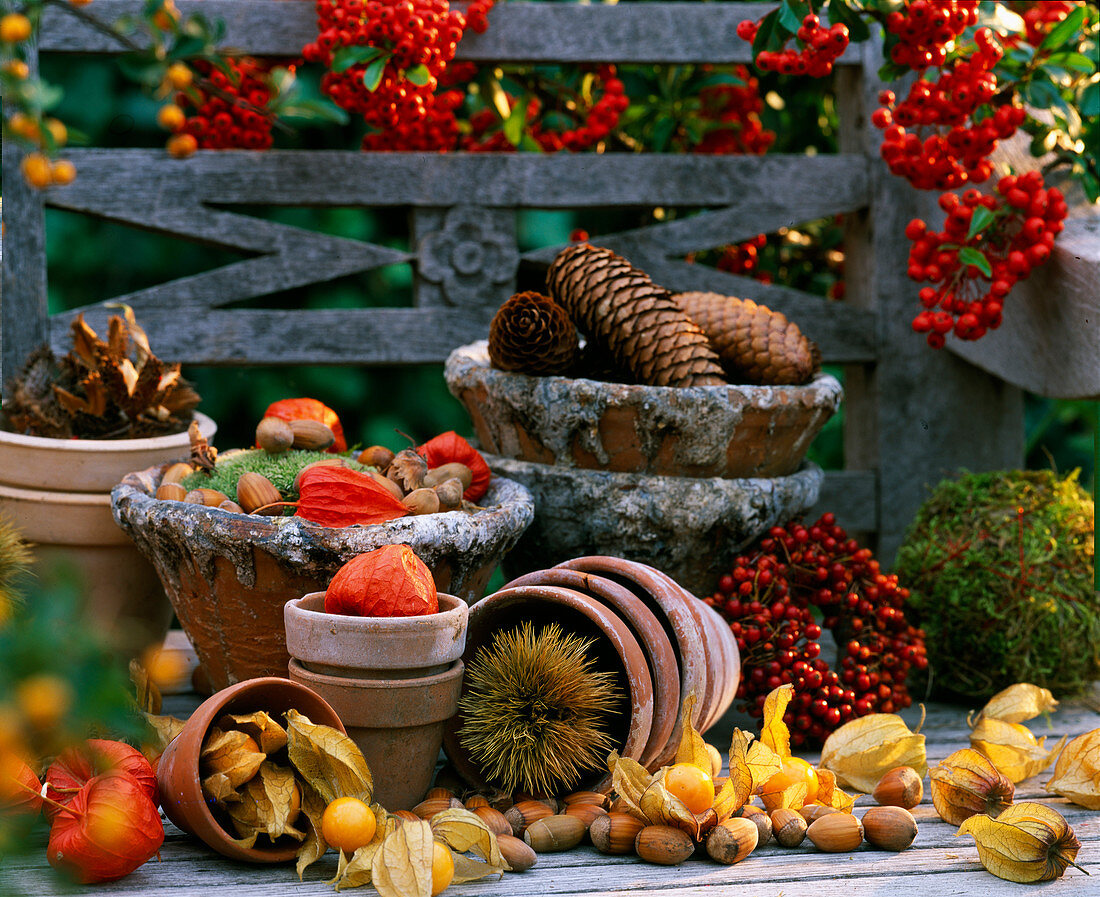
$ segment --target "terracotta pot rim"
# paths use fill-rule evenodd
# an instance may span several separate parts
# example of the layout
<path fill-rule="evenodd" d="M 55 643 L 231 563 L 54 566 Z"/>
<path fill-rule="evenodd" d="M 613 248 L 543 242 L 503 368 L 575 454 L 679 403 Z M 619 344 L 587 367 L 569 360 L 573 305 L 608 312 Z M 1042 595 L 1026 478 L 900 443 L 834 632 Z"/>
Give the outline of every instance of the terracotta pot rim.
<path fill-rule="evenodd" d="M 154 449 L 160 449 L 178 444 L 183 447 L 189 446 L 189 438 L 187 429 L 176 433 L 152 437 L 141 437 L 130 439 L 71 439 L 33 436 L 15 433 L 0 426 L 0 445 L 5 443 L 29 448 L 66 453 L 78 452 L 83 453 L 137 453 Z M 214 420 L 201 412 L 195 411 L 193 415 L 200 425 L 200 429 L 204 434 L 213 430 Z M 0 413 L 0 422 L 5 420 Z"/>
<path fill-rule="evenodd" d="M 315 591 L 285 602 L 284 608 L 289 612 L 311 622 L 329 622 L 349 628 L 360 629 L 381 636 L 391 632 L 403 632 L 422 625 L 428 620 L 444 625 L 452 620 L 460 620 L 468 615 L 468 606 L 462 598 L 442 592 L 437 592 L 440 609 L 437 613 L 412 616 L 373 617 L 339 614 L 313 610 L 304 605 L 308 602 L 324 598 L 325 591 Z"/>
<path fill-rule="evenodd" d="M 412 691 L 436 686 L 462 677 L 464 673 L 464 663 L 458 659 L 447 669 L 437 674 L 407 679 L 393 679 L 387 678 L 365 679 L 315 672 L 307 668 L 296 658 L 292 658 L 290 662 L 291 667 L 297 675 L 310 678 L 337 687 L 366 691 L 373 689 L 380 689 L 400 691 Z"/>

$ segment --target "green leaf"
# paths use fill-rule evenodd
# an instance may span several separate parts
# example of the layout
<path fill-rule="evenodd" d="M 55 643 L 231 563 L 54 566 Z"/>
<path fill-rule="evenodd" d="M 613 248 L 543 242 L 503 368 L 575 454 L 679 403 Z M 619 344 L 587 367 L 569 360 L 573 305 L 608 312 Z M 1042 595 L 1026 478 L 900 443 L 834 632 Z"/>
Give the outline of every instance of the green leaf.
<path fill-rule="evenodd" d="M 713 73 L 701 79 L 696 85 L 697 89 L 702 90 L 710 87 L 719 86 L 745 86 L 745 81 L 729 73 Z"/>
<path fill-rule="evenodd" d="M 1049 64 L 1063 67 L 1068 70 L 1090 74 L 1096 71 L 1097 63 L 1081 53 L 1075 52 L 1064 52 L 1051 55 L 1048 60 Z"/>
<path fill-rule="evenodd" d="M 829 21 L 843 24 L 848 28 L 850 41 L 855 42 L 866 41 L 870 36 L 870 30 L 857 10 L 849 5 L 845 0 L 829 0 L 827 6 Z"/>
<path fill-rule="evenodd" d="M 1092 81 L 1085 87 L 1080 96 L 1080 103 L 1079 101 L 1080 112 L 1083 117 L 1092 118 L 1100 117 L 1100 81 Z"/>
<path fill-rule="evenodd" d="M 979 205 L 974 208 L 973 214 L 967 236 L 968 241 L 978 234 L 986 230 L 991 223 L 995 220 L 995 214 L 989 209 L 984 206 Z"/>
<path fill-rule="evenodd" d="M 334 53 L 331 69 L 332 73 L 341 73 L 355 65 L 367 63 L 387 54 L 385 50 L 372 46 L 355 45 L 341 47 Z"/>
<path fill-rule="evenodd" d="M 808 3 L 797 0 L 783 0 L 779 8 L 778 24 L 792 35 L 801 28 L 803 18 L 810 13 Z"/>
<path fill-rule="evenodd" d="M 1077 7 L 1061 22 L 1052 29 L 1039 45 L 1039 50 L 1060 50 L 1070 37 L 1077 32 L 1084 22 L 1087 14 L 1087 9 L 1083 5 Z"/>
<path fill-rule="evenodd" d="M 971 247 L 963 247 L 958 252 L 958 260 L 964 264 L 976 267 L 987 277 L 992 277 L 992 268 L 986 256 L 978 250 Z"/>
<path fill-rule="evenodd" d="M 544 152 L 543 147 L 539 144 L 526 131 L 522 134 L 518 148 L 523 151 L 540 153 Z"/>
<path fill-rule="evenodd" d="M 652 148 L 653 152 L 662 152 L 666 150 L 669 142 L 676 126 L 675 119 L 670 116 L 666 116 L 659 119 L 656 123 L 653 129 Z"/>
<path fill-rule="evenodd" d="M 282 108 L 279 113 L 281 117 L 302 119 L 312 121 L 332 122 L 338 124 L 346 124 L 348 120 L 348 115 L 343 109 L 328 101 L 316 99 L 301 99 Z"/>
<path fill-rule="evenodd" d="M 512 146 L 518 146 L 525 129 L 527 104 L 522 98 L 516 104 L 505 121 L 502 129 L 505 137 Z"/>
<path fill-rule="evenodd" d="M 887 62 L 879 68 L 877 75 L 879 80 L 883 82 L 890 82 L 898 80 L 908 74 L 910 70 L 908 67 L 892 62 Z"/>
<path fill-rule="evenodd" d="M 190 58 L 204 53 L 206 49 L 206 41 L 200 37 L 188 36 L 181 36 L 168 53 L 168 58 L 173 60 Z"/>
<path fill-rule="evenodd" d="M 756 36 L 752 45 L 753 57 L 758 56 L 763 50 L 775 50 L 781 46 L 783 39 L 777 32 L 779 9 L 775 8 L 760 21 Z"/>
<path fill-rule="evenodd" d="M 425 64 L 419 64 L 405 70 L 405 78 L 414 85 L 421 86 L 426 85 L 429 81 L 431 77 L 430 72 Z"/>
<path fill-rule="evenodd" d="M 131 53 L 119 56 L 115 62 L 125 77 L 146 87 L 156 87 L 162 81 L 165 70 L 163 64 L 146 58 L 144 54 Z"/>
<path fill-rule="evenodd" d="M 374 92 L 378 87 L 383 77 L 384 70 L 389 56 L 377 58 L 371 61 L 363 72 L 362 81 L 364 85 L 370 92 Z"/>

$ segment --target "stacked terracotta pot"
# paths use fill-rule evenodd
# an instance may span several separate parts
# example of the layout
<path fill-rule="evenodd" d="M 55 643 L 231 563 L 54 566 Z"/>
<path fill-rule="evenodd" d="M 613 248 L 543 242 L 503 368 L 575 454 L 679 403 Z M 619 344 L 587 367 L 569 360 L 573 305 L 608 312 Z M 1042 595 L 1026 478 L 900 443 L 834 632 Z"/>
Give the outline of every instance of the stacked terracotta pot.
<path fill-rule="evenodd" d="M 644 564 L 606 556 L 589 556 L 520 577 L 471 607 L 464 659 L 468 662 L 499 633 L 527 621 L 557 623 L 567 629 L 599 633 L 591 655 L 600 658 L 601 668 L 612 670 L 629 702 L 629 717 L 612 724 L 620 753 L 654 770 L 672 761 L 681 736 L 683 700 L 691 693 L 696 697 L 691 723 L 702 733 L 719 720 L 735 698 L 740 676 L 740 659 L 735 638 L 716 613 L 665 574 Z M 491 787 L 460 740 L 461 712 L 447 726 L 444 742 L 447 754 L 457 771 L 475 788 Z M 599 773 L 576 787 L 609 791 L 610 776 Z"/>

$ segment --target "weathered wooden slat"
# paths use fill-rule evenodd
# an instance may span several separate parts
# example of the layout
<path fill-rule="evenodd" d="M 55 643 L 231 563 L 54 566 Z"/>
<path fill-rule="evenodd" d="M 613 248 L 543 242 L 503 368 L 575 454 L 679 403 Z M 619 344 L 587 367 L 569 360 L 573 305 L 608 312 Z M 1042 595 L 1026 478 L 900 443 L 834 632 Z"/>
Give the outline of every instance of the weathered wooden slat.
<path fill-rule="evenodd" d="M 159 356 L 193 365 L 320 364 L 374 365 L 442 362 L 453 347 L 484 338 L 494 309 L 462 308 L 388 308 L 295 310 L 219 309 L 188 309 L 183 327 L 180 313 L 171 309 L 149 309 L 140 320 Z M 70 344 L 65 319 L 57 315 L 51 321 L 51 341 L 57 351 L 66 351 Z M 85 317 L 96 330 L 104 327 L 112 310 L 95 308 L 86 311 Z"/>
<path fill-rule="evenodd" d="M 447 206 L 471 202 L 487 207 L 562 208 L 678 206 L 712 208 L 737 204 L 748 221 L 786 207 L 791 224 L 812 218 L 819 204 L 807 194 L 806 183 L 842 185 L 820 189 L 831 199 L 826 208 L 858 204 L 867 194 L 860 184 L 868 163 L 859 155 L 702 156 L 627 154 L 596 155 L 373 153 L 331 151 L 200 151 L 187 160 L 170 159 L 162 150 L 75 149 L 67 153 L 87 181 L 46 192 L 60 201 L 67 191 L 101 207 L 137 190 L 171 198 L 187 188 L 194 200 L 208 203 L 301 206 Z"/>
<path fill-rule="evenodd" d="M 1030 392 L 1057 398 L 1100 400 L 1100 215 L 1070 220 L 1056 242 L 1050 261 L 1013 289 L 1007 298 L 1003 325 L 975 342 L 964 342 L 950 337 L 948 344 L 952 352 L 980 368 Z"/>
<path fill-rule="evenodd" d="M 469 32 L 459 46 L 458 59 L 500 62 L 741 63 L 751 61 L 751 47 L 734 34 L 739 21 L 760 18 L 775 5 L 766 3 L 720 3 L 692 5 L 672 2 L 646 3 L 645 7 L 511 2 L 495 6 L 490 16 L 490 28 L 483 36 Z M 277 3 L 272 0 L 181 0 L 176 4 L 184 15 L 199 11 L 211 19 L 222 18 L 228 27 L 223 46 L 241 49 L 256 55 L 297 58 L 303 45 L 317 37 L 317 19 L 311 2 Z M 118 53 L 122 49 L 117 42 L 51 6 L 44 17 L 44 51 Z M 102 20 L 111 22 L 140 8 L 139 0 L 98 0 L 92 10 Z M 851 49 L 840 58 L 843 64 L 856 64 L 859 58 Z"/>

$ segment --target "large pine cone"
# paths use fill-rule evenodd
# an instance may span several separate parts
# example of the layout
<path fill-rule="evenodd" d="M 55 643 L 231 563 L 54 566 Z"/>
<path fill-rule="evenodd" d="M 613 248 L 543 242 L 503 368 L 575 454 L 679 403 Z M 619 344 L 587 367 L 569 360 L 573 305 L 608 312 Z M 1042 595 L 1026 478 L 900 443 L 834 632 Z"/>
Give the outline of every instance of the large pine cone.
<path fill-rule="evenodd" d="M 649 385 L 677 387 L 726 384 L 721 366 L 704 333 L 682 310 L 667 290 L 654 284 L 647 275 L 610 250 L 577 244 L 561 252 L 549 268 L 547 278 L 549 291 L 564 307 L 587 338 L 611 357 L 615 366 L 629 372 L 638 382 Z"/>
<path fill-rule="evenodd" d="M 732 381 L 766 385 L 793 385 L 807 383 L 820 368 L 820 354 L 815 344 L 803 335 L 799 327 L 783 315 L 755 302 L 710 292 L 688 292 L 677 294 L 674 298 L 693 321 L 703 329 L 720 358 L 726 373 Z"/>
<path fill-rule="evenodd" d="M 568 373 L 577 357 L 578 341 L 576 330 L 565 309 L 551 298 L 533 291 L 517 293 L 506 301 L 497 312 L 490 325 L 488 351 L 492 364 L 502 370 L 534 375 L 558 375 Z"/>

